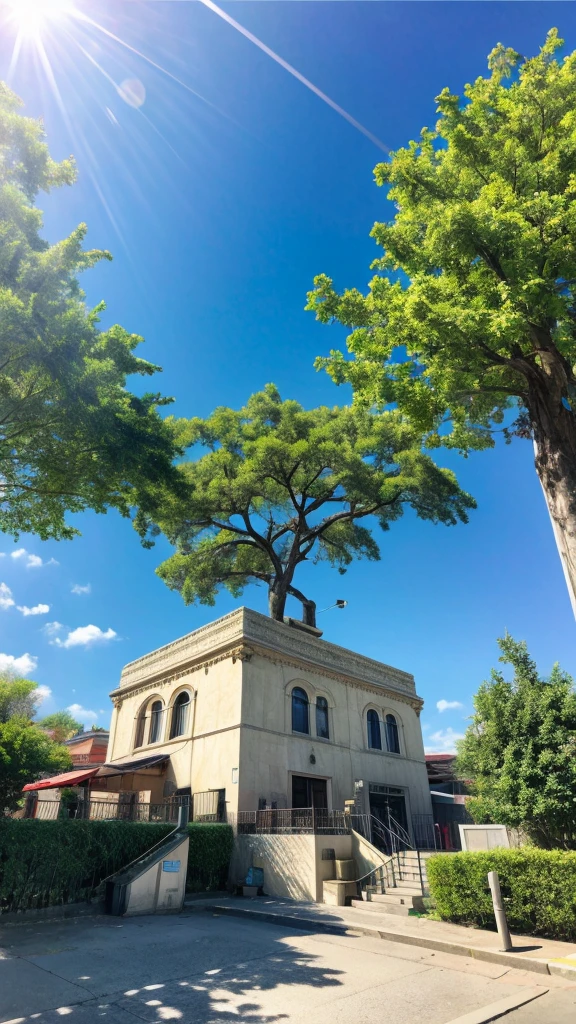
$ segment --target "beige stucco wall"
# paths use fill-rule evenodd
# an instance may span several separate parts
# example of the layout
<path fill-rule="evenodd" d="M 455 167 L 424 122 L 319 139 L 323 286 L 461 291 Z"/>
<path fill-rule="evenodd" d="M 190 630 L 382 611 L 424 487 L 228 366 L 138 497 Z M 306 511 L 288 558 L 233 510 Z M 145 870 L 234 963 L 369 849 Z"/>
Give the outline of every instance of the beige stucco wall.
<path fill-rule="evenodd" d="M 145 870 L 129 884 L 129 888 L 125 916 L 131 916 L 155 913 L 173 913 L 181 910 L 185 894 L 189 841 L 187 835 L 177 847 L 162 855 L 158 861 Z M 163 872 L 163 859 L 180 862 L 180 872 Z"/>
<path fill-rule="evenodd" d="M 411 675 L 271 620 L 248 609 L 242 608 L 132 663 L 124 669 L 119 687 L 112 695 L 115 705 L 107 759 L 117 761 L 166 751 L 171 763 L 165 776 L 134 779 L 133 788 L 150 789 L 152 801 L 160 800 L 175 789 L 191 786 L 193 793 L 225 788 L 227 811 L 256 810 L 260 799 L 284 807 L 292 806 L 291 779 L 293 774 L 326 778 L 329 808 L 343 808 L 344 801 L 356 796 L 364 811 L 369 811 L 369 784 L 397 787 L 404 791 L 408 814 L 432 812 L 418 712 L 422 704 Z M 134 748 L 137 715 L 144 706 L 160 698 L 167 710 L 180 691 L 187 688 L 193 698 L 186 736 Z M 400 735 L 400 754 L 368 750 L 365 715 L 370 707 L 377 711 L 382 723 L 389 712 L 395 714 Z M 291 691 L 296 684 L 305 690 L 310 700 L 310 736 L 293 734 L 291 719 Z M 315 701 L 319 695 L 328 700 L 330 737 L 327 741 L 315 735 Z M 169 729 L 170 709 L 164 713 L 164 731 Z M 121 788 L 130 788 L 129 777 L 124 777 Z"/>
<path fill-rule="evenodd" d="M 225 789 L 228 811 L 236 812 L 238 786 L 232 784 L 233 772 L 239 765 L 239 731 L 242 681 L 241 662 L 229 658 L 210 666 L 205 666 L 181 675 L 177 680 L 150 680 L 134 693 L 128 692 L 114 712 L 108 756 L 110 762 L 165 752 L 170 755 L 170 764 L 164 776 L 139 776 L 133 788 L 150 789 L 152 802 L 163 799 L 177 788 L 191 787 L 196 793 L 214 789 Z M 146 723 L 144 745 L 135 748 L 136 722 L 141 709 L 159 698 L 164 704 L 161 741 L 153 744 L 146 743 L 149 722 Z M 192 699 L 186 734 L 171 740 L 165 738 L 169 735 L 171 707 L 175 698 L 184 688 L 190 692 Z M 124 789 L 130 777 L 125 776 L 117 784 Z"/>
<path fill-rule="evenodd" d="M 322 902 L 322 881 L 335 876 L 335 860 L 322 860 L 322 849 L 327 848 L 334 850 L 336 859 L 348 859 L 351 855 L 351 837 L 338 835 L 316 836 L 307 834 L 283 835 L 239 835 L 236 839 L 229 877 L 230 883 L 235 886 L 243 881 L 250 867 L 261 867 L 264 872 L 264 892 L 268 895 L 280 898 L 318 902 Z"/>
<path fill-rule="evenodd" d="M 257 807 L 259 798 L 277 802 L 279 807 L 291 807 L 291 774 L 315 776 L 328 779 L 328 803 L 331 808 L 343 808 L 345 800 L 354 798 L 356 779 L 365 782 L 360 797 L 368 811 L 369 783 L 404 788 L 408 813 L 431 813 L 431 808 L 420 721 L 414 707 L 398 698 L 324 675 L 312 666 L 296 667 L 272 660 L 259 653 L 243 663 L 242 720 L 240 746 L 240 808 L 246 810 Z M 383 723 L 388 712 L 394 714 L 399 728 L 400 754 L 369 750 L 367 740 L 366 717 L 369 708 L 376 709 Z M 310 735 L 293 734 L 291 724 L 291 692 L 295 685 L 304 689 L 310 700 Z M 315 737 L 315 702 L 319 695 L 328 700 L 330 740 Z M 385 733 L 382 725 L 383 745 Z"/>

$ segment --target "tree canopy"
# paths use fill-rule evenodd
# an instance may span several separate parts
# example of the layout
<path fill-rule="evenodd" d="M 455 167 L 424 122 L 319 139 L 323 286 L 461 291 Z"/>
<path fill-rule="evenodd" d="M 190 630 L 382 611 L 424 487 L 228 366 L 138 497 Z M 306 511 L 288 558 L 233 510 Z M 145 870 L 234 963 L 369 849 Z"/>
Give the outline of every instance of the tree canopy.
<path fill-rule="evenodd" d="M 379 549 L 371 528 L 375 524 L 385 531 L 411 506 L 419 518 L 448 525 L 466 521 L 474 500 L 459 488 L 452 472 L 438 467 L 420 449 L 420 436 L 397 411 L 374 414 L 360 408 L 322 407 L 306 411 L 294 400 L 283 401 L 274 385 L 269 385 L 238 411 L 221 406 L 207 420 L 178 421 L 178 432 L 183 444 L 203 446 L 207 453 L 178 467 L 186 482 L 187 497 L 166 495 L 159 520 L 155 525 L 142 513 L 135 522 L 142 534 L 163 532 L 177 551 L 156 570 L 171 589 L 178 590 L 186 601 L 212 605 L 221 585 L 236 597 L 249 582 L 262 582 L 268 587 L 270 615 L 281 622 L 288 594 L 302 602 L 306 623 L 315 625 L 315 603 L 294 586 L 293 579 L 298 566 L 305 561 L 327 561 L 343 573 L 355 558 L 379 559 Z"/>
<path fill-rule="evenodd" d="M 53 737 L 57 742 L 61 742 L 71 738 L 79 733 L 83 733 L 83 724 L 75 719 L 68 709 L 64 709 L 53 713 L 39 720 L 38 725 L 45 729 L 49 730 L 53 733 Z"/>
<path fill-rule="evenodd" d="M 391 222 L 374 224 L 371 234 L 384 253 L 371 267 L 376 271 L 366 296 L 354 288 L 338 293 L 328 275 L 317 276 L 307 304 L 324 324 L 335 321 L 352 329 L 347 341 L 350 359 L 337 350 L 319 361 L 337 383 L 351 382 L 357 401 L 380 407 L 397 406 L 424 435 L 429 449 L 442 445 L 465 451 L 493 446 L 496 429 L 534 439 L 537 466 L 574 592 L 576 588 L 576 223 L 576 53 L 558 59 L 562 41 L 552 29 L 538 56 L 528 59 L 499 43 L 489 57 L 490 75 L 465 86 L 463 98 L 444 89 L 437 98 L 439 118 L 434 129 L 423 128 L 421 136 L 374 169 L 377 185 L 385 186 L 396 211 Z M 513 405 L 518 415 L 513 426 L 504 416 Z"/>
<path fill-rule="evenodd" d="M 22 798 L 22 790 L 24 785 L 46 775 L 56 774 L 72 766 L 71 757 L 66 747 L 61 746 L 31 721 L 36 712 L 40 697 L 39 689 L 35 682 L 4 673 L 0 678 L 0 815 L 4 812 L 14 810 Z"/>
<path fill-rule="evenodd" d="M 149 510 L 157 483 L 179 481 L 171 462 L 178 451 L 171 428 L 157 410 L 169 401 L 152 392 L 137 396 L 126 389 L 128 376 L 148 377 L 160 369 L 134 354 L 142 339 L 117 325 L 103 331 L 98 324 L 105 305 L 87 309 L 76 275 L 110 256 L 107 252 L 83 249 L 86 227 L 83 223 L 66 239 L 51 246 L 41 238 L 42 216 L 34 204 L 38 193 L 75 181 L 75 168 L 71 159 L 58 164 L 50 159 L 42 124 L 19 114 L 20 100 L 0 82 L 0 530 L 16 535 L 21 531 L 33 532 L 44 538 L 68 538 L 76 532 L 66 521 L 66 514 L 89 508 L 102 512 L 113 506 L 126 516 L 135 505 Z"/>
<path fill-rule="evenodd" d="M 555 664 L 548 679 L 539 676 L 536 665 L 529 655 L 526 644 L 507 635 L 498 641 L 502 653 L 500 661 L 513 667 L 513 678 L 507 681 L 501 671 L 493 670 L 490 680 L 481 685 L 474 699 L 475 712 L 463 740 L 459 741 L 456 769 L 460 777 L 472 780 L 473 798 L 466 803 L 475 821 L 499 823 L 522 829 L 538 846 L 576 848 L 576 693 L 573 679 Z"/>

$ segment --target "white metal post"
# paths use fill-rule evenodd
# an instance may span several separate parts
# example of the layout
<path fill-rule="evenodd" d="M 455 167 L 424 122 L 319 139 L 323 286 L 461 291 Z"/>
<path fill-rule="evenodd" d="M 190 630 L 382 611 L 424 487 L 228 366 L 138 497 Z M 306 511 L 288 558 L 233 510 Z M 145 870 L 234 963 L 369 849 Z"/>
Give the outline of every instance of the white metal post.
<path fill-rule="evenodd" d="M 498 933 L 502 944 L 502 951 L 511 951 L 513 948 L 505 911 L 502 900 L 501 892 L 498 873 L 494 871 L 488 873 L 488 880 L 491 892 L 494 911 Z"/>

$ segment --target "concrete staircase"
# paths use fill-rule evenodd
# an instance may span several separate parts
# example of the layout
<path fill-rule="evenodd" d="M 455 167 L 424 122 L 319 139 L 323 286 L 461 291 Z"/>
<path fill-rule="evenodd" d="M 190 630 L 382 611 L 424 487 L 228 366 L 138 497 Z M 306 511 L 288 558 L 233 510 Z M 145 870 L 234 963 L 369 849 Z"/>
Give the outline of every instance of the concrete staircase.
<path fill-rule="evenodd" d="M 426 870 L 426 861 L 436 851 L 424 851 L 404 850 L 389 859 L 386 872 L 387 880 L 384 884 L 368 885 L 364 891 L 366 899 L 352 899 L 351 906 L 359 909 L 403 916 L 408 916 L 410 910 L 425 911 L 424 898 L 428 893 L 428 884 Z"/>

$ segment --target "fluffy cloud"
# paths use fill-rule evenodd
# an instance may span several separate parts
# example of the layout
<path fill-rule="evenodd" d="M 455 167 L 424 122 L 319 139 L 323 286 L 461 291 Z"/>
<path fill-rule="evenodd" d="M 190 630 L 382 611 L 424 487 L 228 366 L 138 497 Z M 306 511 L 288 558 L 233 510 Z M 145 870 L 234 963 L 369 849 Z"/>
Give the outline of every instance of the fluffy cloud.
<path fill-rule="evenodd" d="M 19 675 L 24 676 L 30 675 L 37 668 L 37 658 L 26 653 L 18 657 L 11 655 L 0 653 L 0 672 L 3 671 L 13 672 Z"/>
<path fill-rule="evenodd" d="M 92 644 L 114 639 L 117 635 L 115 631 L 110 628 L 105 631 L 94 625 L 91 624 L 86 626 L 77 628 L 69 632 L 65 640 L 56 637 L 51 643 L 66 648 L 77 646 L 88 646 Z"/>
<path fill-rule="evenodd" d="M 71 588 L 71 593 L 78 595 L 90 594 L 91 590 L 91 585 L 89 584 L 84 585 L 76 584 Z"/>
<path fill-rule="evenodd" d="M 440 730 L 427 737 L 427 744 L 425 748 L 426 753 L 454 753 L 456 750 L 456 741 L 463 738 L 463 734 L 457 732 L 450 727 L 445 730 Z"/>
<path fill-rule="evenodd" d="M 447 710 L 457 710 L 463 708 L 463 704 L 458 701 L 449 701 L 444 699 L 440 699 L 436 704 L 437 710 L 441 713 Z"/>
<path fill-rule="evenodd" d="M 48 686 L 43 684 L 38 686 L 36 693 L 40 703 L 43 703 L 51 698 L 52 694 L 51 688 Z"/>
<path fill-rule="evenodd" d="M 74 718 L 87 726 L 96 722 L 98 717 L 98 714 L 92 710 L 86 709 L 81 705 L 77 703 L 74 703 L 67 708 Z"/>
<path fill-rule="evenodd" d="M 15 603 L 12 597 L 12 592 L 10 588 L 4 583 L 0 583 L 0 609 L 5 610 L 15 605 Z"/>
<path fill-rule="evenodd" d="M 45 624 L 42 630 L 47 636 L 54 636 L 63 629 L 63 625 L 57 621 L 53 621 Z"/>
<path fill-rule="evenodd" d="M 30 616 L 47 614 L 50 610 L 50 605 L 40 603 L 35 606 L 31 607 L 25 606 L 17 606 L 18 610 L 25 616 Z"/>
<path fill-rule="evenodd" d="M 11 552 L 11 557 L 16 560 L 22 561 L 26 568 L 35 568 L 50 565 L 56 565 L 59 563 L 54 559 L 52 558 L 45 562 L 44 562 L 40 556 L 30 553 L 25 548 L 21 548 Z"/>

